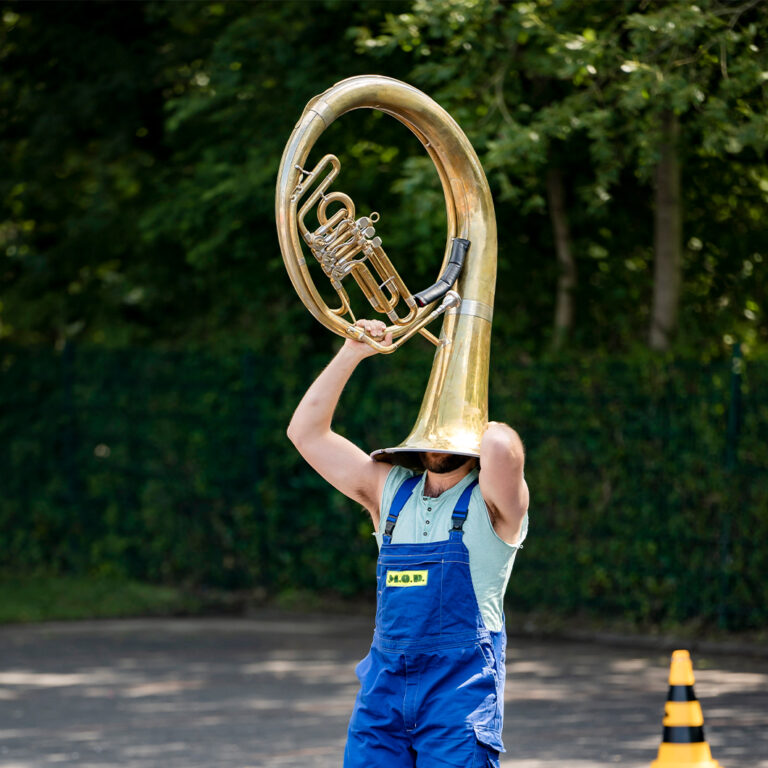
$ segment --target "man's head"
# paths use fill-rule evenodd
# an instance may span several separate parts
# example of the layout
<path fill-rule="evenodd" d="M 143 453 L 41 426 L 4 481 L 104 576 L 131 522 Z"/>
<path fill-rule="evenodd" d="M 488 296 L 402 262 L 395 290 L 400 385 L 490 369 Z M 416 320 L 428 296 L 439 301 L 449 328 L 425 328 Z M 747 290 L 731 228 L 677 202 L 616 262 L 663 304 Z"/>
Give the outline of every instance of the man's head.
<path fill-rule="evenodd" d="M 477 462 L 476 458 L 468 456 L 456 454 L 433 452 L 421 452 L 419 455 L 422 465 L 428 471 L 438 474 L 443 474 L 451 472 L 461 467 L 468 462 Z"/>

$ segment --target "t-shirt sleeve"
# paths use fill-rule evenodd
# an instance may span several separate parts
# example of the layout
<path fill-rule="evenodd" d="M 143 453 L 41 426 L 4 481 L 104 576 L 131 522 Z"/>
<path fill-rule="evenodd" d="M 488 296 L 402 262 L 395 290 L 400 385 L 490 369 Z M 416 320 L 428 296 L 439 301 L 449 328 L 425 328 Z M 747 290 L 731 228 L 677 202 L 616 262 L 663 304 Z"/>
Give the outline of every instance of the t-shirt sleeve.
<path fill-rule="evenodd" d="M 515 546 L 518 548 L 523 548 L 522 542 L 526 539 L 528 532 L 529 520 L 529 516 L 528 511 L 526 511 L 523 520 L 521 528 L 520 536 Z"/>
<path fill-rule="evenodd" d="M 523 548 L 522 543 L 526 538 L 528 533 L 529 519 L 529 510 L 526 510 L 522 524 L 521 529 L 520 535 L 517 542 L 515 546 L 518 548 Z M 523 478 L 525 481 L 525 475 L 523 471 Z"/>
<path fill-rule="evenodd" d="M 477 500 L 482 510 L 481 518 L 487 527 L 487 532 L 499 543 L 508 549 L 522 549 L 524 541 L 528 532 L 529 518 L 528 511 L 525 512 L 522 522 L 519 536 L 517 540 L 513 545 L 509 543 L 500 537 L 493 526 L 489 509 L 478 488 L 475 488 L 472 498 Z"/>
<path fill-rule="evenodd" d="M 381 498 L 379 530 L 373 532 L 380 546 L 383 532 L 383 521 L 385 521 L 395 495 L 401 484 L 408 478 L 413 476 L 416 472 L 401 466 L 393 465 L 387 476 Z"/>

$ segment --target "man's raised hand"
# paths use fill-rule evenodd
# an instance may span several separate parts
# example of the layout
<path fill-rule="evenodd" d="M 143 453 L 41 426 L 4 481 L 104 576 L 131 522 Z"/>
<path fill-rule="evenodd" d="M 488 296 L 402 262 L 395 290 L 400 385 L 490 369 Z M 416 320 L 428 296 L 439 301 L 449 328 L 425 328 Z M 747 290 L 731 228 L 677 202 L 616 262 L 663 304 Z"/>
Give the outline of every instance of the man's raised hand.
<path fill-rule="evenodd" d="M 356 321 L 355 326 L 360 328 L 375 340 L 386 346 L 392 345 L 392 333 L 386 333 L 386 324 L 379 320 L 375 320 L 361 319 Z M 346 339 L 344 347 L 356 353 L 361 359 L 372 356 L 378 353 L 376 349 L 364 342 L 353 339 Z"/>

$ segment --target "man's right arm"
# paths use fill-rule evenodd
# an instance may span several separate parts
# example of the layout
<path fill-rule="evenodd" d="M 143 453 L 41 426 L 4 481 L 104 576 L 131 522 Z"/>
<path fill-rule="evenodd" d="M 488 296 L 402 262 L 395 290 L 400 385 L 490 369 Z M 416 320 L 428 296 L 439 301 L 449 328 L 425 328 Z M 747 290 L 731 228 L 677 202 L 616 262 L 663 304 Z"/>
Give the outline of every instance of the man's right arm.
<path fill-rule="evenodd" d="M 375 461 L 354 444 L 331 429 L 332 417 L 342 391 L 354 370 L 363 359 L 376 353 L 371 347 L 361 342 L 347 340 L 341 349 L 310 387 L 299 404 L 288 427 L 287 435 L 304 459 L 326 480 L 339 491 L 368 509 L 375 525 L 379 523 L 379 505 L 390 464 Z M 358 321 L 374 338 L 383 334 L 384 324 L 379 321 Z M 391 343 L 389 336 L 383 343 Z"/>

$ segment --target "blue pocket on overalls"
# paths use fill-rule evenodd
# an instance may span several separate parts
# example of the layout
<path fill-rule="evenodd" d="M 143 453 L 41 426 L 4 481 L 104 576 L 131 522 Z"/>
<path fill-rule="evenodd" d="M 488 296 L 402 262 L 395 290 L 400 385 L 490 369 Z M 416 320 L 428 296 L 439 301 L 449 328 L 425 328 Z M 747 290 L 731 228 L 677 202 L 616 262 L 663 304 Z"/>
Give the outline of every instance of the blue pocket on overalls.
<path fill-rule="evenodd" d="M 477 742 L 475 761 L 476 766 L 499 768 L 499 754 L 506 751 L 501 737 L 503 697 L 499 694 L 502 689 L 498 677 L 498 672 L 493 649 L 489 642 L 481 640 L 478 644 L 477 648 L 485 663 L 485 671 L 493 681 L 494 691 L 485 699 L 486 706 L 472 714 L 472 724 Z"/>
<path fill-rule="evenodd" d="M 477 743 L 473 765 L 473 768 L 499 768 L 500 764 L 500 752 L 505 751 L 500 734 L 495 730 L 474 726 L 474 730 Z"/>
<path fill-rule="evenodd" d="M 441 601 L 433 595 L 440 596 L 443 573 L 443 564 L 440 558 L 415 560 L 407 558 L 389 557 L 377 569 L 378 587 L 377 632 L 388 640 L 408 644 L 415 642 L 424 642 L 424 637 L 441 633 Z"/>
<path fill-rule="evenodd" d="M 355 674 L 359 682 L 363 683 L 366 675 L 371 666 L 371 654 L 369 650 L 369 653 L 356 665 L 355 670 Z"/>

